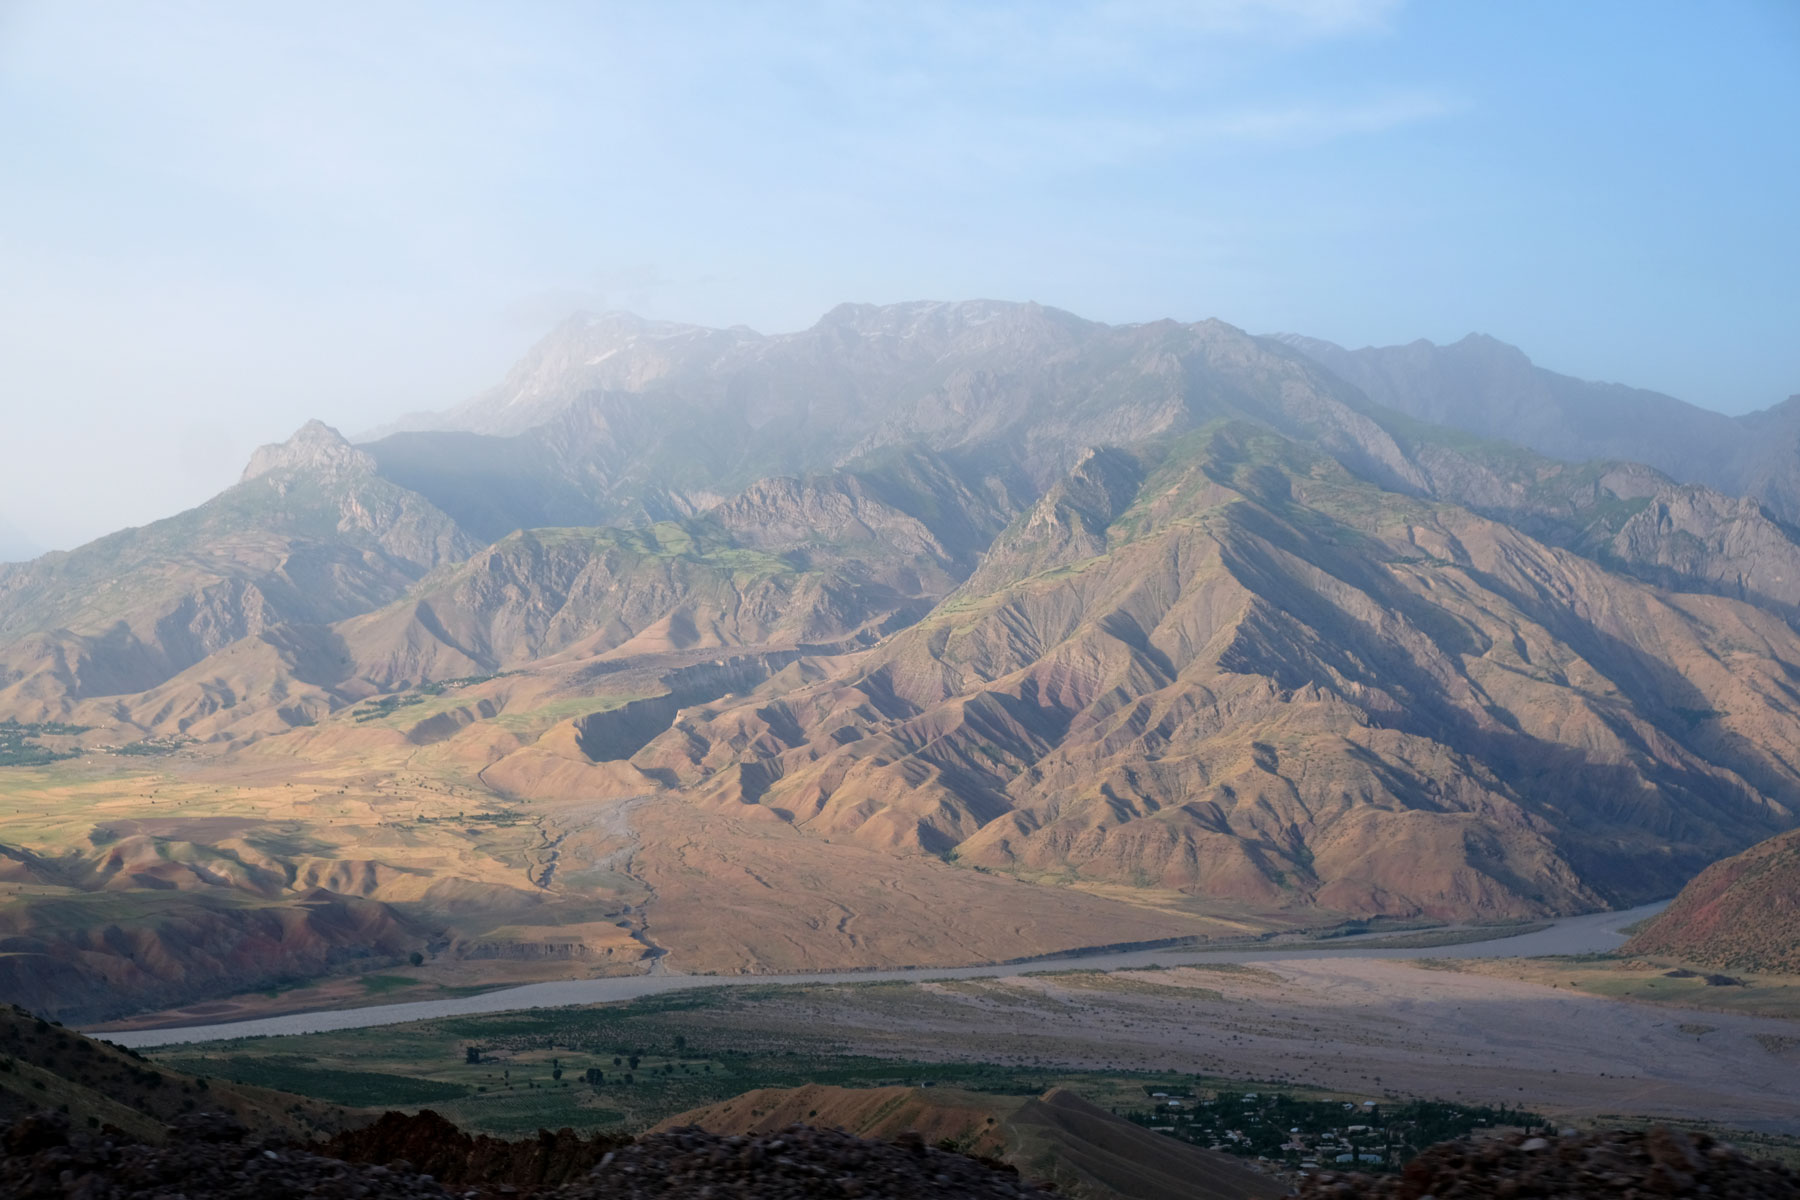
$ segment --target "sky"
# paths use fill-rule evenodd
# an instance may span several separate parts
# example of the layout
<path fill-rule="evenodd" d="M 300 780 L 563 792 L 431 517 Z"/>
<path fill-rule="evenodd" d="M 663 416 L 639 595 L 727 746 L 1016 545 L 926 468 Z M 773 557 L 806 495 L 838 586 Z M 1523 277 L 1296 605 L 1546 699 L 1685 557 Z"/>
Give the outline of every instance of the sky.
<path fill-rule="evenodd" d="M 1769 406 L 1800 390 L 1800 8 L 1794 0 L 1503 2 L 1320 0 L 601 3 L 90 3 L 85 0 L 0 0 L 0 481 L 0 541 L 58 549 L 189 507 L 233 482 L 252 449 L 318 417 L 354 435 L 411 410 L 446 408 L 492 385 L 530 344 L 575 309 L 627 308 L 649 316 L 780 332 L 807 327 L 836 303 L 986 297 L 1043 302 L 1108 322 L 1217 317 L 1254 332 L 1296 331 L 1353 346 L 1491 333 L 1560 372 L 1645 386 L 1732 413 Z"/>

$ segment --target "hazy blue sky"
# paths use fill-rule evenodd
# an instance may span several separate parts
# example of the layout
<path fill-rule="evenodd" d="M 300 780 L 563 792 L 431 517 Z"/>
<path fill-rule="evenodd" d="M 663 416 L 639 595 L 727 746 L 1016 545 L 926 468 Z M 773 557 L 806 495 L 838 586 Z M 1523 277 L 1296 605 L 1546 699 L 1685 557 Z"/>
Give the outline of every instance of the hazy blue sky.
<path fill-rule="evenodd" d="M 1490 332 L 1559 371 L 1649 386 L 1732 412 L 1771 404 L 1800 388 L 1800 3 L 1239 0 L 1073 4 L 541 3 L 0 3 L 0 437 L 0 514 L 44 545 L 63 546 L 197 502 L 234 479 L 250 449 L 316 415 L 353 432 L 409 409 L 448 406 L 496 380 L 515 355 L 573 307 L 628 307 L 651 315 L 776 331 L 804 327 L 837 301 L 985 297 L 1034 299 L 1109 321 L 1216 316 L 1257 332 L 1296 330 L 1357 346 Z"/>

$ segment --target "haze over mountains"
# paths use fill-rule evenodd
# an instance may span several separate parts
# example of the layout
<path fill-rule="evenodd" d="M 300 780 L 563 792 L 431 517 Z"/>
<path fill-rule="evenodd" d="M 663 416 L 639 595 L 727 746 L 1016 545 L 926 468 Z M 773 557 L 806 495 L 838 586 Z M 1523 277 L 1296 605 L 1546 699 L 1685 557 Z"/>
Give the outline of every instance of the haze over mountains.
<path fill-rule="evenodd" d="M 0 562 L 22 561 L 36 556 L 42 552 L 29 536 L 0 514 Z"/>
<path fill-rule="evenodd" d="M 375 929 L 390 953 L 414 937 L 452 956 L 666 952 L 689 970 L 992 958 L 1195 933 L 1204 919 L 1539 916 L 1666 896 L 1711 862 L 1800 822 L 1800 459 L 1784 407 L 1733 420 L 1648 393 L 1563 379 L 1489 339 L 1352 352 L 1301 337 L 1256 338 L 1219 321 L 1106 326 L 1034 304 L 844 305 L 796 335 L 703 329 L 614 314 L 570 319 L 488 394 L 357 446 L 317 422 L 254 456 L 240 483 L 196 510 L 0 571 L 0 718 L 88 726 L 46 746 L 182 748 L 168 767 L 227 781 L 345 770 L 410 805 L 504 806 L 542 842 L 428 853 L 420 835 L 260 834 L 246 826 L 132 818 L 144 844 L 108 849 L 123 824 L 56 827 L 92 843 L 65 857 L 48 831 L 11 837 L 9 876 L 33 888 L 13 928 L 49 958 L 63 945 L 28 913 L 58 897 L 172 887 L 227 922 L 225 896 L 313 906 L 308 961 L 330 962 L 335 929 Z M 159 996 L 246 983 L 287 954 L 274 934 L 267 961 L 230 966 L 165 947 Z M 407 792 L 401 770 L 446 781 Z"/>
<path fill-rule="evenodd" d="M 1521 350 L 1480 334 L 1473 334 L 1447 347 L 1419 341 L 1407 345 L 1351 351 L 1318 339 L 1284 334 L 1281 339 L 1360 388 L 1374 402 L 1421 420 L 1519 444 L 1555 458 L 1570 460 L 1621 459 L 1649 464 L 1683 481 L 1708 485 L 1732 494 L 1754 496 L 1789 522 L 1800 516 L 1800 493 L 1796 492 L 1795 461 L 1800 451 L 1800 394 L 1769 408 L 1734 418 L 1645 389 L 1579 380 L 1534 366 Z"/>

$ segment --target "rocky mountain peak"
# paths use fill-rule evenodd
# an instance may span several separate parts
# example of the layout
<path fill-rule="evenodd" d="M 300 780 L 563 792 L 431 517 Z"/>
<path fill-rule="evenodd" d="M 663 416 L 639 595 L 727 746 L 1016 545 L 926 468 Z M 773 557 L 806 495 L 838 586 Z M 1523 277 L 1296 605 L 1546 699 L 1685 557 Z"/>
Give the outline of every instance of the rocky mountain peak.
<path fill-rule="evenodd" d="M 299 471 L 317 474 L 336 475 L 354 472 L 373 472 L 376 464 L 370 456 L 356 448 L 336 429 L 316 419 L 309 421 L 284 443 L 266 444 L 254 452 L 239 482 L 246 482 L 277 471 Z"/>
<path fill-rule="evenodd" d="M 844 303 L 827 312 L 804 336 L 831 333 L 867 338 L 920 339 L 934 342 L 959 340 L 978 332 L 989 335 L 1035 328 L 1083 327 L 1091 324 L 1071 314 L 1032 302 L 1018 302 L 979 299 L 964 301 L 915 301 L 884 305 Z"/>

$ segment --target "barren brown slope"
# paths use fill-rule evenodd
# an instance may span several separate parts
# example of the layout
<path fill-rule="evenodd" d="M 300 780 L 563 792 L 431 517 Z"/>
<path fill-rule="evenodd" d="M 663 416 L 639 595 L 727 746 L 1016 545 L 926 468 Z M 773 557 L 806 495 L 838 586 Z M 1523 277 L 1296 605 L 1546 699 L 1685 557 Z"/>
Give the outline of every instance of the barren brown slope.
<path fill-rule="evenodd" d="M 776 554 L 738 547 L 731 539 L 688 526 L 665 522 L 645 529 L 535 530 L 513 535 L 422 587 L 400 604 L 341 625 L 336 631 L 371 691 L 391 691 L 424 681 L 516 668 L 559 654 L 583 658 L 615 651 L 637 655 L 769 644 L 792 646 L 842 640 L 918 613 L 934 596 L 903 593 L 879 581 L 839 571 L 805 569 Z"/>
<path fill-rule="evenodd" d="M 1166 452 L 1094 457 L 1003 537 L 975 577 L 923 622 L 885 642 L 855 673 L 757 703 L 690 715 L 638 756 L 639 765 L 671 771 L 698 797 L 727 807 L 753 802 L 814 836 L 951 856 L 960 863 L 1049 879 L 1174 888 L 1193 894 L 1357 912 L 1456 916 L 1567 911 L 1664 895 L 1708 862 L 1795 822 L 1800 790 L 1790 750 L 1800 744 L 1800 716 L 1785 682 L 1800 661 L 1800 637 L 1775 617 L 1733 600 L 1663 593 L 1460 509 L 1408 499 L 1356 481 L 1331 461 L 1249 428 L 1235 426 Z"/>
<path fill-rule="evenodd" d="M 62 1019 L 90 1021 L 208 996 L 275 986 L 354 962 L 395 962 L 428 944 L 428 931 L 383 903 L 280 877 L 247 879 L 235 886 L 221 878 L 225 869 L 242 867 L 239 853 L 142 837 L 97 853 L 92 861 L 43 860 L 0 846 L 0 879 L 43 885 L 12 889 L 0 918 L 0 996 Z M 356 864 L 342 863 L 332 883 L 355 888 Z M 370 861 L 360 866 L 371 880 L 385 868 Z M 331 879 L 330 866 L 313 875 Z"/>
<path fill-rule="evenodd" d="M 1800 974 L 1800 832 L 1790 831 L 1710 866 L 1686 886 L 1668 908 L 1649 923 L 1622 948 L 1622 953 L 1665 955 L 1700 964 L 1735 970 Z"/>
<path fill-rule="evenodd" d="M 514 670 L 550 660 L 692 658 L 743 646 L 783 650 L 863 644 L 918 617 L 957 585 L 1004 516 L 992 501 L 969 492 L 932 456 L 913 451 L 868 461 L 857 471 L 810 478 L 765 480 L 721 505 L 714 516 L 637 528 L 536 529 L 518 532 L 424 578 L 398 601 L 330 625 L 276 622 L 256 628 L 143 692 L 88 701 L 67 711 L 72 718 L 97 727 L 133 726 L 145 733 L 202 739 L 259 737 L 315 722 L 350 703 L 428 683 Z"/>
<path fill-rule="evenodd" d="M 679 796 L 658 796 L 634 809 L 629 820 L 639 842 L 631 857 L 631 871 L 651 893 L 643 909 L 648 936 L 669 952 L 670 967 L 686 972 L 765 973 L 1002 962 L 1105 946 L 1261 931 L 1271 924 L 1200 916 L 1153 896 L 1147 905 L 955 867 L 931 857 L 808 835 L 762 805 L 711 809 Z"/>
<path fill-rule="evenodd" d="M 696 1125 L 713 1132 L 740 1134 L 776 1132 L 794 1123 L 841 1129 L 865 1138 L 889 1139 L 911 1130 L 929 1143 L 952 1142 L 961 1152 L 999 1159 L 1019 1169 L 1026 1180 L 1055 1186 L 1057 1193 L 1092 1200 L 1246 1200 L 1287 1195 L 1288 1185 L 1251 1169 L 1231 1157 L 1159 1135 L 1116 1117 L 1059 1087 L 1038 1098 L 966 1092 L 958 1089 L 894 1087 L 863 1089 L 810 1085 L 789 1089 L 762 1089 L 669 1119 L 659 1129 Z"/>

